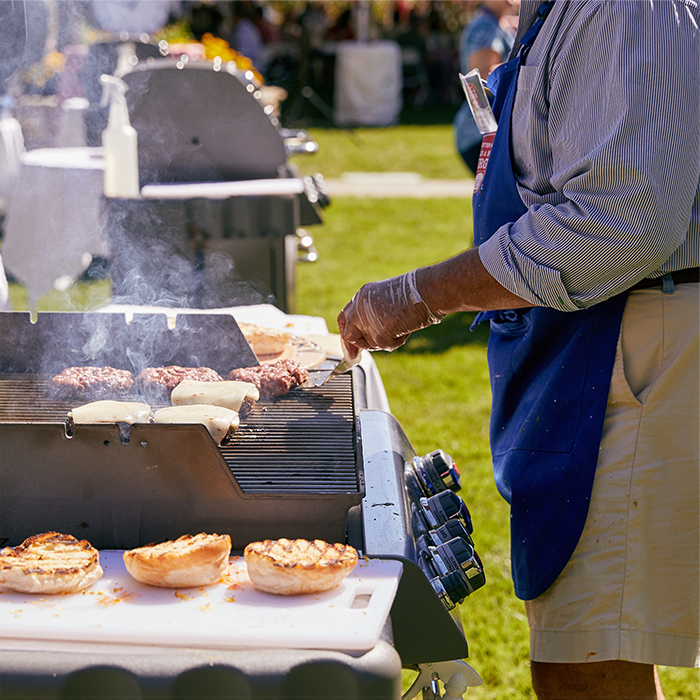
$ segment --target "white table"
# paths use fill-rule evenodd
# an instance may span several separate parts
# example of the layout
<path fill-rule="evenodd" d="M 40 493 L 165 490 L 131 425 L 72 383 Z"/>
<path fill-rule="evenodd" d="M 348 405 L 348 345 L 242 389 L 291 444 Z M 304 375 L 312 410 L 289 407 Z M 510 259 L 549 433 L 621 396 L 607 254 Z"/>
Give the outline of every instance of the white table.
<path fill-rule="evenodd" d="M 20 157 L 24 150 L 24 141 L 21 126 L 18 120 L 3 114 L 0 118 L 0 215 L 4 216 L 7 211 L 12 194 L 15 189 L 20 167 Z M 8 286 L 5 274 L 2 257 L 0 255 L 0 310 L 8 309 Z"/>
<path fill-rule="evenodd" d="M 109 257 L 109 248 L 101 233 L 104 172 L 103 150 L 99 148 L 78 147 L 36 149 L 24 152 L 20 157 L 20 166 L 15 188 L 9 203 L 4 229 L 3 258 L 6 269 L 27 286 L 30 308 L 34 308 L 37 300 L 54 286 L 67 286 L 77 279 L 88 266 L 93 257 Z"/>
<path fill-rule="evenodd" d="M 363 126 L 384 126 L 397 123 L 402 107 L 402 62 L 400 46 L 392 41 L 360 42 L 356 41 L 338 42 L 336 50 L 334 105 L 336 123 Z"/>

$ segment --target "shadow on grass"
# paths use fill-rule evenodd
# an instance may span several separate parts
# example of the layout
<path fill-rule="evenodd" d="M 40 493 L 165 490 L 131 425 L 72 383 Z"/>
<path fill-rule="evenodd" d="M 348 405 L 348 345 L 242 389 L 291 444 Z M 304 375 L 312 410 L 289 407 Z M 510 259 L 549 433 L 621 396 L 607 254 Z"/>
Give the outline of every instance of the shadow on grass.
<path fill-rule="evenodd" d="M 433 355 L 443 353 L 455 346 L 486 346 L 489 333 L 489 327 L 487 323 L 479 324 L 472 332 L 470 329 L 476 314 L 464 312 L 449 315 L 439 324 L 432 326 L 412 335 L 406 344 L 395 351 L 415 355 Z"/>

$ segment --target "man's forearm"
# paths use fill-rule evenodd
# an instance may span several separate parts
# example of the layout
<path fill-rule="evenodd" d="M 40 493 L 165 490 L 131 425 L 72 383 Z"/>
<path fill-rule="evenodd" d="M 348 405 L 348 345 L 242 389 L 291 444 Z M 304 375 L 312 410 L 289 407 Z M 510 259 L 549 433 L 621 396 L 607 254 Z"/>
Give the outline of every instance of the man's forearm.
<path fill-rule="evenodd" d="M 416 273 L 416 283 L 421 296 L 431 311 L 440 315 L 463 311 L 475 311 L 532 307 L 531 303 L 514 294 L 505 288 L 491 276 L 480 260 L 477 248 L 472 248 L 449 259 L 431 266 L 418 269 Z"/>

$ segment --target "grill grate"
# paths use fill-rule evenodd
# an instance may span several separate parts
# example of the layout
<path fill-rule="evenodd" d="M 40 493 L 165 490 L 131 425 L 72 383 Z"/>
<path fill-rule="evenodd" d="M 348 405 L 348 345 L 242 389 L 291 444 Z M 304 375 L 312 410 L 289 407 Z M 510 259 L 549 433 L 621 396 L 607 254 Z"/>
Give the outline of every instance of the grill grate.
<path fill-rule="evenodd" d="M 297 390 L 277 399 L 258 402 L 251 413 L 241 424 L 231 443 L 220 447 L 221 454 L 244 493 L 358 493 L 362 492 L 358 430 L 352 374 L 347 373 L 318 388 Z M 0 423 L 64 423 L 68 411 L 76 404 L 52 397 L 50 379 L 29 375 L 5 374 L 0 380 Z M 137 395 L 122 397 L 126 400 L 140 400 Z"/>
<path fill-rule="evenodd" d="M 356 425 L 352 389 L 351 375 L 345 375 L 319 388 L 295 391 L 274 401 L 259 403 L 237 431 L 231 444 L 220 448 L 224 457 L 244 492 L 306 490 L 311 481 L 318 492 L 359 491 L 356 442 Z"/>

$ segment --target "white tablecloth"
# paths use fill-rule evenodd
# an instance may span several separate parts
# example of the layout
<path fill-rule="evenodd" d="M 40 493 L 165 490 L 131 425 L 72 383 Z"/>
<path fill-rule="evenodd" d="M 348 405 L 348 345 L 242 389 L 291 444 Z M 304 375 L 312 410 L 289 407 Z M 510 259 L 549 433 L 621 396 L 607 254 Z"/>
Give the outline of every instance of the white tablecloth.
<path fill-rule="evenodd" d="M 20 158 L 24 150 L 24 141 L 21 126 L 17 119 L 5 115 L 0 118 L 0 215 L 4 216 L 7 211 L 12 194 L 16 186 L 20 168 Z M 8 285 L 4 269 L 3 260 L 0 255 L 0 310 L 6 310 L 9 306 Z"/>
<path fill-rule="evenodd" d="M 336 123 L 365 126 L 384 126 L 397 123 L 402 107 L 402 63 L 400 46 L 394 41 L 361 42 L 348 41 L 338 43 L 336 51 L 334 104 Z"/>
<path fill-rule="evenodd" d="M 52 148 L 27 151 L 20 156 L 20 169 L 9 205 L 4 227 L 3 257 L 6 270 L 27 286 L 30 308 L 34 307 L 37 300 L 54 286 L 71 284 L 86 268 L 94 256 L 107 257 L 109 253 L 108 245 L 101 235 L 101 223 L 104 175 L 104 162 L 102 148 Z"/>
<path fill-rule="evenodd" d="M 25 149 L 22 129 L 19 121 L 13 117 L 3 116 L 0 119 L 0 214 L 5 214 L 19 174 L 21 156 Z"/>

